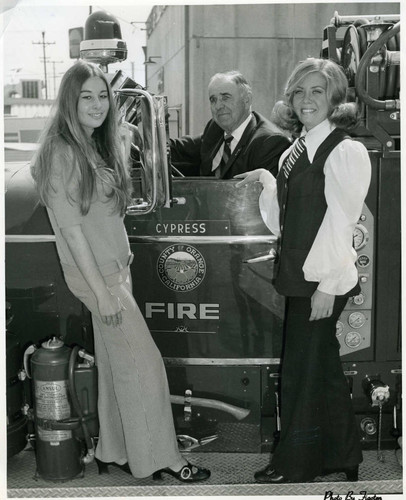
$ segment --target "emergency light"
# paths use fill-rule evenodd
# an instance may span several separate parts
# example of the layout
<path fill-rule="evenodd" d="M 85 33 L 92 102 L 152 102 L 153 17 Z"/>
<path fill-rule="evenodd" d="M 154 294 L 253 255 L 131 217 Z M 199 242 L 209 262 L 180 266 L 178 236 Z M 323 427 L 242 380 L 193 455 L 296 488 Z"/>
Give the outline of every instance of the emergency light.
<path fill-rule="evenodd" d="M 123 61 L 127 58 L 127 47 L 126 42 L 121 39 L 121 29 L 119 23 L 115 17 L 103 11 L 96 11 L 87 18 L 85 25 L 85 32 L 84 39 L 80 44 L 80 58 L 105 66 L 109 64 L 115 63 Z"/>

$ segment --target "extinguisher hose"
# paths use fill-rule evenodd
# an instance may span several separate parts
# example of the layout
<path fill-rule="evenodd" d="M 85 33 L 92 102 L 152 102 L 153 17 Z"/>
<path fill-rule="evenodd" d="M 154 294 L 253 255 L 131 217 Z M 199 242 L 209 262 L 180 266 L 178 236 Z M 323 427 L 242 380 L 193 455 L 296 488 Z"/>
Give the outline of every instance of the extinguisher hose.
<path fill-rule="evenodd" d="M 79 399 L 77 395 L 75 381 L 75 371 L 74 371 L 77 354 L 79 350 L 79 346 L 74 346 L 70 355 L 68 371 L 68 381 L 71 398 L 74 410 L 75 410 L 79 418 L 83 432 L 88 452 L 87 456 L 82 459 L 85 464 L 93 461 L 94 457 L 94 446 L 86 422 Z"/>

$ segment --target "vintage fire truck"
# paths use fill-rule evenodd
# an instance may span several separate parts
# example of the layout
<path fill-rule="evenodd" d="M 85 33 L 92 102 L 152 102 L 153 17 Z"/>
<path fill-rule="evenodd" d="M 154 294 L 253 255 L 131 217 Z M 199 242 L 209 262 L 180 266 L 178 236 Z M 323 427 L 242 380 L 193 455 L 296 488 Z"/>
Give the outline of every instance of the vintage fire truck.
<path fill-rule="evenodd" d="M 273 266 L 277 249 L 277 238 L 264 226 L 258 210 L 259 187 L 251 186 L 236 191 L 235 180 L 182 176 L 167 154 L 167 98 L 151 94 L 119 70 L 110 79 L 124 119 L 135 130 L 132 169 L 134 198 L 124 221 L 135 258 L 131 268 L 135 297 L 166 363 L 176 428 L 182 449 L 197 452 L 254 455 L 272 451 L 279 432 L 279 379 L 284 301 L 273 288 Z M 323 33 L 321 56 L 341 63 L 349 82 L 349 99 L 359 103 L 363 120 L 353 135 L 367 146 L 372 164 L 372 182 L 354 237 L 361 293 L 351 300 L 336 325 L 343 369 L 348 381 L 365 451 L 371 449 L 381 462 L 383 450 L 397 450 L 401 435 L 401 286 L 400 195 L 400 16 L 339 16 L 337 12 Z M 74 446 L 65 453 L 79 464 L 71 469 L 57 455 L 66 448 L 51 445 L 69 433 L 72 440 L 83 441 L 88 449 L 97 438 L 96 392 L 90 312 L 67 290 L 58 262 L 53 235 L 44 207 L 38 203 L 27 162 L 6 164 L 5 222 L 7 327 L 7 450 L 11 466 L 29 444 L 36 450 L 38 478 L 64 481 L 76 476 L 83 468 L 83 446 Z M 51 411 L 51 416 L 36 415 L 31 385 L 44 362 L 50 365 L 45 369 L 51 386 L 56 364 L 66 365 L 66 415 Z M 81 56 L 105 66 L 125 56 L 125 43 L 104 35 L 82 41 Z M 47 400 L 47 405 L 61 407 L 59 394 Z M 346 34 L 339 38 L 339 27 Z M 55 372 L 56 381 L 63 376 Z"/>

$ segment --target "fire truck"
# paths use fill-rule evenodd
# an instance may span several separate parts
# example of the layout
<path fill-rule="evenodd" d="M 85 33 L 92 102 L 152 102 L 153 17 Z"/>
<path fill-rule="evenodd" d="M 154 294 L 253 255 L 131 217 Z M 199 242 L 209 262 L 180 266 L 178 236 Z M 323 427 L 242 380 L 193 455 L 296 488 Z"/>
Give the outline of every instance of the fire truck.
<path fill-rule="evenodd" d="M 280 429 L 279 378 L 285 300 L 273 288 L 273 267 L 277 252 L 277 239 L 264 225 L 258 209 L 259 188 L 255 184 L 236 191 L 236 181 L 201 177 L 184 177 L 172 163 L 166 147 L 168 135 L 167 97 L 154 95 L 119 70 L 109 78 L 123 119 L 134 132 L 132 150 L 133 203 L 128 207 L 125 224 L 135 258 L 131 268 L 135 296 L 166 365 L 179 447 L 215 464 L 224 460 L 234 465 L 233 471 L 219 467 L 223 478 L 188 488 L 187 494 L 276 494 L 324 492 L 344 483 L 337 475 L 311 485 L 260 485 L 243 478 L 242 463 L 255 470 L 266 462 L 276 443 Z M 400 199 L 400 16 L 341 16 L 336 13 L 323 32 L 320 55 L 340 63 L 349 81 L 348 100 L 357 102 L 362 113 L 361 125 L 351 134 L 368 148 L 372 166 L 371 186 L 353 236 L 361 293 L 351 299 L 336 325 L 343 370 L 347 378 L 364 448 L 372 474 L 360 478 L 359 491 L 401 492 L 401 270 Z M 100 487 L 88 451 L 97 439 L 96 388 L 91 315 L 66 287 L 57 256 L 54 237 L 44 207 L 39 204 L 27 162 L 6 163 L 5 225 L 7 337 L 7 443 L 9 494 L 49 494 L 64 481 L 63 496 L 83 496 L 83 474 L 92 489 Z M 113 37 L 101 31 L 98 36 L 85 38 L 81 45 L 81 57 L 104 66 L 125 58 L 126 46 L 121 37 L 117 20 Z M 152 487 L 154 494 L 177 494 L 176 486 L 160 486 L 146 481 L 133 482 L 118 471 L 100 491 L 109 496 L 113 488 L 125 488 L 119 494 L 142 495 Z M 43 363 L 48 363 L 46 391 L 56 381 L 66 376 L 65 403 L 61 404 L 60 393 L 43 402 L 34 401 L 32 386 Z M 33 411 L 40 406 L 68 406 L 66 415 L 54 410 L 47 418 Z M 27 484 L 36 470 L 35 485 L 13 487 L 16 476 L 21 483 L 22 470 L 27 470 Z M 97 24 L 103 17 L 91 15 L 86 23 Z M 72 447 L 60 445 L 69 433 Z M 59 364 L 65 365 L 67 375 L 58 373 Z"/>

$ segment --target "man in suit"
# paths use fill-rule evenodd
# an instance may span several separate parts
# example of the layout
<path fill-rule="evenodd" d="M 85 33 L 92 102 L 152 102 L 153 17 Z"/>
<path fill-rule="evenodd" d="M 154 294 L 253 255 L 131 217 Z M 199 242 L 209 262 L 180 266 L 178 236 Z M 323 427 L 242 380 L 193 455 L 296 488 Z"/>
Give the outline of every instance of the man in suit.
<path fill-rule="evenodd" d="M 176 139 L 170 139 L 169 144 L 172 164 L 186 176 L 214 176 L 218 178 L 227 179 L 233 178 L 234 175 L 259 168 L 264 168 L 270 171 L 273 175 L 277 175 L 279 156 L 290 146 L 290 142 L 286 135 L 273 123 L 251 109 L 252 97 L 252 91 L 250 85 L 242 74 L 236 71 L 230 71 L 223 73 L 217 73 L 211 78 L 208 87 L 209 101 L 211 106 L 212 118 L 206 126 L 202 134 L 194 137 L 186 136 Z"/>

